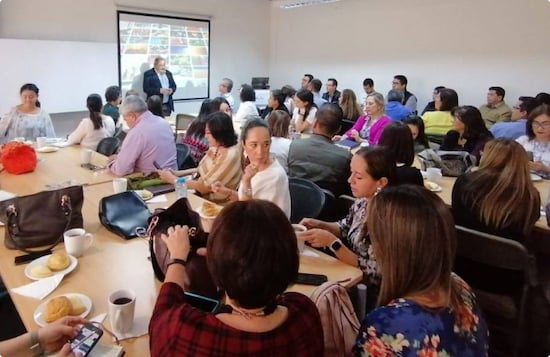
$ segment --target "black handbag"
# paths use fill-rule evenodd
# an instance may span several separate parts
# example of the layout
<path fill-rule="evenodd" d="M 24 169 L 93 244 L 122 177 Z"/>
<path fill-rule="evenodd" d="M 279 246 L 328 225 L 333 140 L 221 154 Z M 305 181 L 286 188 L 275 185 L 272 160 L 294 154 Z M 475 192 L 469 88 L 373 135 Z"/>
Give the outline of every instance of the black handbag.
<path fill-rule="evenodd" d="M 110 231 L 126 239 L 134 238 L 138 236 L 137 228 L 146 227 L 148 218 L 151 214 L 147 206 L 138 194 L 133 191 L 127 191 L 102 198 L 99 204 L 99 218 L 101 223 Z"/>
<path fill-rule="evenodd" d="M 203 230 L 200 217 L 191 207 L 187 198 L 181 198 L 166 209 L 159 209 L 149 218 L 148 233 L 152 267 L 156 277 L 159 281 L 164 281 L 167 265 L 170 259 L 170 254 L 165 244 L 161 238 L 161 234 L 166 234 L 168 228 L 177 225 L 181 226 L 186 225 L 189 227 L 189 237 L 191 246 L 191 250 L 186 263 L 186 277 L 185 290 L 189 291 L 213 298 L 219 298 L 222 294 L 216 287 L 208 270 L 205 257 L 199 256 L 196 252 L 197 248 L 206 247 L 208 234 Z"/>
<path fill-rule="evenodd" d="M 43 191 L 35 194 L 13 198 L 0 202 L 0 220 L 5 223 L 5 230 L 4 245 L 10 249 L 19 249 L 26 252 L 32 252 L 27 249 L 32 248 L 50 246 L 46 249 L 51 249 L 63 239 L 64 232 L 69 229 L 83 227 L 82 207 L 83 203 L 83 191 L 82 186 L 73 186 L 50 191 Z"/>

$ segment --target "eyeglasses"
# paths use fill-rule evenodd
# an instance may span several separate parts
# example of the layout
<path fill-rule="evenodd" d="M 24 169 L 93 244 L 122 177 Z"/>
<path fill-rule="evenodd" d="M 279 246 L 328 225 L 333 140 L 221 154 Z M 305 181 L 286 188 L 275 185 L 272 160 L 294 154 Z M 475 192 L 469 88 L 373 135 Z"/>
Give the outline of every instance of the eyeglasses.
<path fill-rule="evenodd" d="M 518 110 L 522 109 L 518 106 L 513 106 L 513 109 Z"/>
<path fill-rule="evenodd" d="M 535 128 L 540 128 L 549 129 L 550 127 L 550 121 L 540 123 L 540 122 L 533 121 L 532 123 L 532 127 Z"/>

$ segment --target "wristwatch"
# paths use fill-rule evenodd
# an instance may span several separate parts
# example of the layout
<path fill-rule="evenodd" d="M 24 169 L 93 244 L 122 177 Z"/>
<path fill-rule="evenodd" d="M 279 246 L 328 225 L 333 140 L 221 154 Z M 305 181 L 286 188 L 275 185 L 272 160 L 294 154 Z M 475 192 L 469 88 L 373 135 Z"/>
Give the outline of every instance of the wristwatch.
<path fill-rule="evenodd" d="M 43 356 L 44 352 L 40 344 L 38 336 L 38 331 L 35 330 L 30 333 L 31 343 L 30 350 L 34 357 L 35 356 Z"/>
<path fill-rule="evenodd" d="M 169 260 L 166 266 L 168 267 L 173 264 L 179 264 L 183 266 L 185 266 L 186 262 L 186 260 L 177 258 L 174 258 Z"/>
<path fill-rule="evenodd" d="M 328 248 L 333 252 L 335 253 L 342 247 L 342 243 L 340 239 L 337 239 L 333 241 Z"/>

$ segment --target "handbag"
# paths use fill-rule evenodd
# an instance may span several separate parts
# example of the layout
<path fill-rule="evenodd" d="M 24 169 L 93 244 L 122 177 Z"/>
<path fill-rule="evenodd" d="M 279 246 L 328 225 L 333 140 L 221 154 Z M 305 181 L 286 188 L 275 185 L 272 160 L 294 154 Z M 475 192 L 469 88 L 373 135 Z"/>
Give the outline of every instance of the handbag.
<path fill-rule="evenodd" d="M 13 174 L 20 174 L 34 171 L 37 165 L 37 158 L 35 150 L 30 146 L 20 142 L 12 141 L 2 145 L 0 161 L 8 173 Z"/>
<path fill-rule="evenodd" d="M 457 177 L 469 171 L 471 167 L 475 166 L 477 159 L 472 155 L 465 151 L 445 151 L 439 150 L 437 152 L 431 149 L 427 149 L 420 152 L 418 156 L 421 162 L 422 168 L 424 170 L 431 167 L 440 168 L 443 176 Z"/>
<path fill-rule="evenodd" d="M 43 191 L 32 195 L 17 197 L 0 202 L 0 218 L 5 224 L 5 231 L 4 244 L 9 249 L 18 249 L 30 253 L 29 248 L 48 246 L 50 250 L 63 239 L 64 232 L 69 229 L 83 227 L 82 207 L 83 203 L 83 191 L 82 186 L 72 186 L 51 191 Z"/>
<path fill-rule="evenodd" d="M 137 193 L 133 191 L 127 191 L 101 198 L 99 205 L 99 218 L 101 223 L 110 231 L 126 239 L 134 238 L 138 236 L 137 228 L 147 226 L 147 221 L 151 213 L 145 203 Z"/>
<path fill-rule="evenodd" d="M 149 219 L 148 231 L 149 239 L 149 246 L 153 270 L 156 277 L 159 281 L 164 281 L 167 265 L 170 259 L 170 254 L 166 245 L 161 239 L 161 235 L 167 233 L 168 228 L 177 225 L 187 225 L 189 228 L 189 234 L 191 250 L 185 265 L 187 282 L 185 284 L 185 291 L 190 291 L 202 295 L 214 298 L 221 298 L 221 293 L 217 288 L 212 279 L 207 266 L 205 257 L 201 256 L 196 253 L 197 248 L 206 247 L 208 235 L 203 229 L 200 217 L 191 207 L 187 198 L 181 198 L 166 209 L 158 209 Z"/>

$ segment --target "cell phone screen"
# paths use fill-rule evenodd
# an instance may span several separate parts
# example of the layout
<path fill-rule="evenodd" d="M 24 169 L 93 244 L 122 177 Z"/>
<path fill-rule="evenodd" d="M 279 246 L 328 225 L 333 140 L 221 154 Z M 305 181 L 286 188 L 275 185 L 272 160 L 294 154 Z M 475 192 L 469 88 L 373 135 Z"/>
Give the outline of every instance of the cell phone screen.
<path fill-rule="evenodd" d="M 184 292 L 186 302 L 190 304 L 190 305 L 199 309 L 206 312 L 213 312 L 217 309 L 219 305 L 219 301 L 211 298 L 196 294 L 188 292 Z"/>
<path fill-rule="evenodd" d="M 103 333 L 101 329 L 91 324 L 84 324 L 80 330 L 77 336 L 71 340 L 71 348 L 74 353 L 78 352 L 84 357 L 88 355 L 97 342 L 101 337 Z"/>

